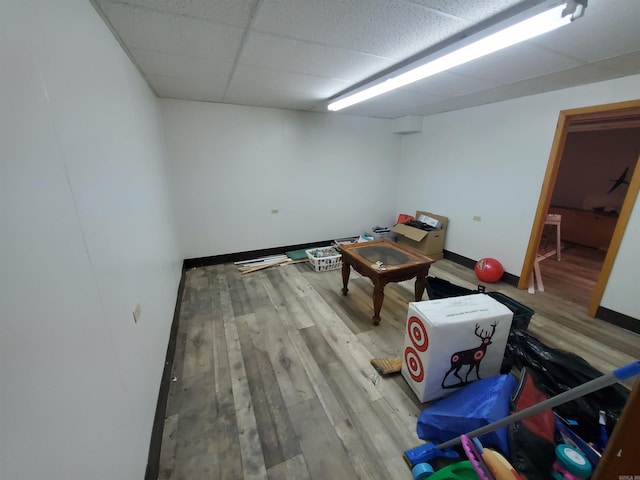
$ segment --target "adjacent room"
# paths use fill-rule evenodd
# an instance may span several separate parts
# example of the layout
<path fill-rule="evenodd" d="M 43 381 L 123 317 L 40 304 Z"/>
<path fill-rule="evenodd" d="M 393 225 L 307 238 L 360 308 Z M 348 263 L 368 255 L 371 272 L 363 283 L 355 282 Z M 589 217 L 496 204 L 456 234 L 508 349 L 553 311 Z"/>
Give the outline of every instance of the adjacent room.
<path fill-rule="evenodd" d="M 640 138 L 640 4 L 635 0 L 487 0 L 482 2 L 421 0 L 0 0 L 0 327 L 0 479 L 232 479 L 415 478 L 405 454 L 426 442 L 416 426 L 430 403 L 410 381 L 427 377 L 433 367 L 407 354 L 407 335 L 418 333 L 418 350 L 432 352 L 408 313 L 435 305 L 434 277 L 474 294 L 482 283 L 488 295 L 463 295 L 506 308 L 498 296 L 531 310 L 518 338 L 577 358 L 604 374 L 640 359 L 640 211 L 638 205 Z M 483 325 L 471 317 L 468 345 L 457 327 L 429 333 L 432 346 L 448 345 L 451 351 L 435 387 L 458 388 L 445 399 L 483 381 L 489 366 L 503 379 L 523 370 L 513 358 L 513 312 Z M 628 442 L 638 427 L 638 384 L 632 376 L 614 387 L 624 401 L 602 414 L 610 437 L 601 447 L 602 465 L 594 480 L 639 474 L 607 453 Z M 505 28 L 522 34 L 525 20 L 552 10 L 563 24 L 480 58 L 443 62 Z M 476 270 L 482 259 L 498 260 L 501 270 L 497 279 L 484 280 Z M 423 232 L 410 232 L 406 218 L 422 219 Z M 277 255 L 276 265 L 241 264 Z M 412 265 L 393 277 L 394 262 Z M 419 77 L 408 80 L 409 69 L 423 66 Z"/>

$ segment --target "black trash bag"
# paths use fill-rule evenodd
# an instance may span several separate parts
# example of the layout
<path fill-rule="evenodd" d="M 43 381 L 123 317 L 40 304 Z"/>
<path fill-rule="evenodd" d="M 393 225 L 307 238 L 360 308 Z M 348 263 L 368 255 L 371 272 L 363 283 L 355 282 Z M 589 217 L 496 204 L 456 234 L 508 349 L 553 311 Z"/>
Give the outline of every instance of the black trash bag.
<path fill-rule="evenodd" d="M 548 480 L 551 476 L 553 464 L 555 460 L 555 418 L 551 409 L 546 409 L 536 414 L 513 423 L 509 426 L 508 437 L 512 466 L 528 480 Z M 519 412 L 542 402 L 548 398 L 540 389 L 534 374 L 526 366 L 521 372 L 520 382 L 510 399 L 510 406 L 511 414 Z"/>
<path fill-rule="evenodd" d="M 521 370 L 525 367 L 534 373 L 539 389 L 550 398 L 603 375 L 578 355 L 562 350 L 551 348 L 523 330 L 514 330 L 510 332 L 505 351 L 503 369 L 513 366 Z M 587 442 L 597 443 L 600 438 L 599 411 L 603 410 L 607 416 L 606 429 L 610 435 L 623 409 L 629 394 L 628 390 L 620 384 L 614 384 L 554 408 L 555 413 L 574 424 L 571 429 Z"/>

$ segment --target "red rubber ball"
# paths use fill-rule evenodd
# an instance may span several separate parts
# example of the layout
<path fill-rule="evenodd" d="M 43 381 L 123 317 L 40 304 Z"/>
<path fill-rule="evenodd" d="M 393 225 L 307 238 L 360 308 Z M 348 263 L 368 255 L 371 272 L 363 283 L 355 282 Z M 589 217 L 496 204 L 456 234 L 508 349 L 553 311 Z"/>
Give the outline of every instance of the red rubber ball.
<path fill-rule="evenodd" d="M 504 268 L 498 260 L 494 258 L 484 258 L 477 261 L 474 269 L 477 276 L 481 281 L 491 283 L 499 281 L 502 277 L 504 273 Z"/>

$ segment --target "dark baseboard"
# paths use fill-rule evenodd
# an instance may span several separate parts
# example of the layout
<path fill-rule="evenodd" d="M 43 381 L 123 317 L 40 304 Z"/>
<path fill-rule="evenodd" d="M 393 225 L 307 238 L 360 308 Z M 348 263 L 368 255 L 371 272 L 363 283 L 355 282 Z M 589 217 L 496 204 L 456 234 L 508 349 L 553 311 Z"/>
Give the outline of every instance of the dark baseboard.
<path fill-rule="evenodd" d="M 327 240 L 325 241 L 315 242 L 286 246 L 256 250 L 234 253 L 205 257 L 193 258 L 184 260 L 184 269 L 188 269 L 200 267 L 253 259 L 266 256 L 284 254 L 285 252 L 305 249 L 309 249 L 320 246 L 326 246 L 331 244 L 334 240 Z"/>
<path fill-rule="evenodd" d="M 595 317 L 602 320 L 619 327 L 623 328 L 632 332 L 640 334 L 640 320 L 600 306 L 597 311 Z M 476 261 L 458 254 L 444 250 L 444 258 L 474 270 Z M 505 272 L 502 281 L 516 287 L 518 287 L 519 277 Z"/>
<path fill-rule="evenodd" d="M 455 253 L 444 249 L 444 258 L 471 269 L 474 269 L 476 261 L 464 256 Z"/>
<path fill-rule="evenodd" d="M 145 480 L 155 480 L 159 479 L 160 458 L 165 417 L 171 381 L 171 375 L 176 347 L 177 335 L 179 324 L 179 315 L 183 297 L 185 278 L 185 268 L 183 267 L 180 281 L 179 283 L 177 296 L 166 354 L 164 368 L 159 389 L 158 398 L 150 441 L 147 465 L 145 475 Z"/>
<path fill-rule="evenodd" d="M 640 334 L 640 320 L 614 311 L 601 306 L 598 306 L 595 317 L 609 323 L 633 332 L 639 334 Z"/>
<path fill-rule="evenodd" d="M 445 250 L 444 253 L 444 258 L 452 261 L 461 265 L 469 268 L 474 270 L 477 261 L 461 255 Z M 505 272 L 501 280 L 510 285 L 517 287 L 521 277 Z"/>

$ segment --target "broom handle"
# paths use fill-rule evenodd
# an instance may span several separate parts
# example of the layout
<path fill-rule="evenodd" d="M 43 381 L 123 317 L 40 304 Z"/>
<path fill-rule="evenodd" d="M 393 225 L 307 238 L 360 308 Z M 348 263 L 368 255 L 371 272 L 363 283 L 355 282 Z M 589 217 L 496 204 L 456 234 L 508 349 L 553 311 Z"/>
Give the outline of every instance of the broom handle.
<path fill-rule="evenodd" d="M 618 382 L 640 374 L 640 361 L 635 361 L 606 374 L 557 395 L 530 407 L 465 434 L 469 438 L 477 437 L 511 424 L 517 421 L 534 415 L 544 410 L 560 405 Z M 440 449 L 447 448 L 461 443 L 461 438 L 460 436 L 435 446 L 435 448 Z"/>

